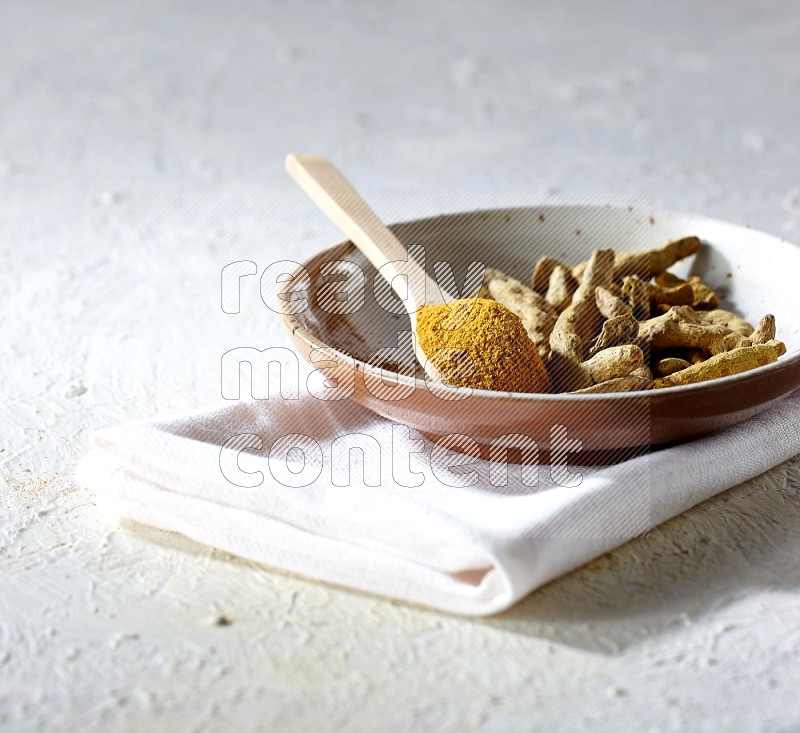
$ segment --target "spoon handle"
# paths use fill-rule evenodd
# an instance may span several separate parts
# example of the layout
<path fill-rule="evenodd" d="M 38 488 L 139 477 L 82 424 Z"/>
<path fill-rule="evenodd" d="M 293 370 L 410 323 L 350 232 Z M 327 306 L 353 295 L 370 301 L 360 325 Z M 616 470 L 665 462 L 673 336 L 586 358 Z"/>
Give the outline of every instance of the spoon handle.
<path fill-rule="evenodd" d="M 286 170 L 305 192 L 340 230 L 350 239 L 389 283 L 409 313 L 413 313 L 420 305 L 443 302 L 443 297 L 440 288 L 409 255 L 405 247 L 385 225 L 342 174 L 328 159 L 318 155 L 291 154 L 286 157 Z"/>

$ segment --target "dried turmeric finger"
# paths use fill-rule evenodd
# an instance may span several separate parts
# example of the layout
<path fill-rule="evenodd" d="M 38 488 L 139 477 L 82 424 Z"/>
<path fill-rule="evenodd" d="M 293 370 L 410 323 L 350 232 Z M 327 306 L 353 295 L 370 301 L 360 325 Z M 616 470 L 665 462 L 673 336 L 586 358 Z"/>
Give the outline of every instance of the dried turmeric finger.
<path fill-rule="evenodd" d="M 627 275 L 635 274 L 646 280 L 667 270 L 678 261 L 698 252 L 702 245 L 699 239 L 695 235 L 670 242 L 659 248 L 644 251 L 626 252 L 621 252 L 616 255 L 613 275 L 614 279 L 619 279 Z M 582 262 L 572 270 L 576 279 L 581 279 L 587 263 Z"/>
<path fill-rule="evenodd" d="M 616 345 L 633 343 L 636 339 L 639 328 L 639 323 L 628 308 L 628 313 L 607 319 L 602 325 L 600 333 L 590 348 L 589 357 L 603 350 Z"/>
<path fill-rule="evenodd" d="M 717 295 L 698 275 L 691 276 L 688 280 L 684 280 L 669 272 L 658 273 L 655 279 L 656 284 L 662 287 L 669 288 L 674 288 L 688 285 L 692 290 L 693 298 L 689 305 L 698 310 L 710 310 L 718 308 L 719 302 Z"/>
<path fill-rule="evenodd" d="M 588 351 L 589 340 L 596 334 L 602 321 L 602 317 L 596 303 L 595 292 L 597 287 L 608 287 L 611 283 L 614 258 L 614 252 L 610 250 L 595 250 L 586 268 L 584 277 L 574 295 L 572 302 L 559 316 L 550 336 L 551 355 L 548 368 L 558 391 L 569 391 L 589 386 L 592 381 L 590 375 L 582 366 L 584 351 Z"/>
<path fill-rule="evenodd" d="M 545 300 L 545 298 L 515 279 L 498 270 L 486 267 L 483 284 L 491 298 L 505 306 L 520 318 L 530 339 L 536 344 L 541 356 L 546 356 L 549 351 L 549 337 L 559 313 Z"/>
<path fill-rule="evenodd" d="M 648 280 L 652 277 L 667 270 L 680 260 L 697 253 L 702 247 L 700 240 L 694 235 L 669 242 L 662 247 L 649 250 L 644 252 L 620 253 L 615 262 L 614 275 L 615 279 L 628 275 L 637 274 L 642 278 Z"/>
<path fill-rule="evenodd" d="M 605 319 L 609 319 L 632 314 L 632 310 L 628 304 L 610 290 L 603 287 L 597 287 L 595 290 L 595 297 L 598 308 Z"/>
<path fill-rule="evenodd" d="M 653 364 L 653 375 L 658 378 L 667 376 L 674 373 L 691 366 L 691 362 L 681 358 L 675 357 L 663 357 L 655 360 Z"/>
<path fill-rule="evenodd" d="M 681 306 L 673 306 L 667 313 L 640 323 L 638 341 L 640 345 L 648 344 L 653 351 L 675 348 L 701 348 L 712 355 L 749 345 L 751 341 L 723 326 L 702 322 L 691 309 Z"/>
<path fill-rule="evenodd" d="M 661 285 L 657 283 L 649 285 L 650 299 L 652 306 L 666 305 L 693 305 L 695 297 L 693 289 L 690 283 L 685 282 L 671 286 Z"/>
<path fill-rule="evenodd" d="M 720 353 L 698 364 L 693 365 L 667 376 L 655 380 L 650 386 L 653 389 L 690 384 L 737 374 L 771 363 L 786 352 L 786 346 L 781 342 L 772 340 L 766 343 L 743 347 Z"/>
<path fill-rule="evenodd" d="M 579 334 L 587 330 L 584 324 L 591 324 L 594 317 L 590 303 L 586 301 L 578 301 L 572 303 L 560 316 L 550 336 L 550 352 L 547 367 L 556 392 L 564 392 L 588 386 L 592 383 L 591 377 L 583 366 L 584 340 Z"/>
<path fill-rule="evenodd" d="M 643 390 L 648 387 L 649 380 L 639 375 L 630 375 L 612 379 L 592 385 L 588 387 L 572 391 L 568 394 L 589 394 L 608 393 L 627 392 Z"/>
<path fill-rule="evenodd" d="M 572 277 L 570 270 L 559 264 L 552 269 L 545 297 L 548 303 L 554 307 L 560 314 L 571 302 L 574 293 L 577 289 L 578 285 L 577 281 Z"/>
<path fill-rule="evenodd" d="M 585 362 L 584 366 L 588 371 L 593 381 L 597 383 L 624 376 L 628 376 L 636 369 L 643 366 L 644 360 L 643 351 L 637 346 L 630 343 L 612 347 L 599 352 Z"/>
<path fill-rule="evenodd" d="M 692 304 L 693 308 L 700 310 L 709 310 L 718 308 L 719 304 L 718 297 L 711 287 L 706 284 L 699 276 L 690 276 L 689 282 L 694 292 L 694 301 Z"/>
<path fill-rule="evenodd" d="M 736 314 L 726 310 L 718 309 L 704 311 L 697 311 L 695 314 L 701 321 L 709 324 L 720 325 L 725 327 L 746 337 L 748 337 L 753 333 L 754 329 L 750 323 Z"/>
<path fill-rule="evenodd" d="M 754 345 L 763 344 L 775 339 L 776 335 L 776 324 L 774 315 L 767 313 L 759 322 L 756 328 L 750 336 L 751 341 Z"/>
<path fill-rule="evenodd" d="M 572 303 L 559 316 L 551 336 L 551 346 L 556 352 L 565 354 L 582 362 L 582 343 L 595 335 L 602 319 L 595 298 L 595 288 L 600 287 L 608 287 L 611 281 L 611 275 L 614 254 L 612 250 L 595 250 L 586 270 L 585 277 L 573 295 Z M 581 345 L 576 349 L 565 347 L 566 342 L 572 340 L 567 338 L 572 334 L 577 335 Z"/>
<path fill-rule="evenodd" d="M 623 278 L 621 291 L 623 300 L 629 305 L 635 317 L 640 320 L 650 318 L 650 287 L 648 283 L 643 280 L 637 275 L 630 275 Z"/>
<path fill-rule="evenodd" d="M 670 288 L 676 287 L 687 283 L 687 281 L 671 272 L 665 271 L 654 276 L 655 283 L 661 287 Z"/>
<path fill-rule="evenodd" d="M 638 367 L 631 372 L 630 376 L 639 378 L 643 380 L 648 384 L 653 380 L 653 374 L 649 367 L 645 364 Z"/>
<path fill-rule="evenodd" d="M 474 298 L 484 298 L 493 299 L 489 291 L 488 285 L 490 281 L 499 280 L 507 280 L 511 277 L 499 269 L 489 267 L 485 267 L 482 283 L 478 291 L 469 297 Z"/>
<path fill-rule="evenodd" d="M 560 267 L 566 270 L 571 269 L 556 259 L 545 255 L 538 259 L 531 277 L 531 285 L 532 289 L 542 294 L 546 293 L 548 289 L 553 270 Z"/>
<path fill-rule="evenodd" d="M 680 350 L 675 355 L 679 358 L 681 358 L 687 361 L 691 364 L 696 364 L 706 360 L 710 357 L 710 354 L 702 349 L 698 348 L 689 348 Z"/>
<path fill-rule="evenodd" d="M 594 250 L 585 270 L 584 275 L 575 294 L 575 298 L 594 301 L 596 287 L 610 288 L 613 281 L 614 254 L 613 250 L 607 249 Z"/>

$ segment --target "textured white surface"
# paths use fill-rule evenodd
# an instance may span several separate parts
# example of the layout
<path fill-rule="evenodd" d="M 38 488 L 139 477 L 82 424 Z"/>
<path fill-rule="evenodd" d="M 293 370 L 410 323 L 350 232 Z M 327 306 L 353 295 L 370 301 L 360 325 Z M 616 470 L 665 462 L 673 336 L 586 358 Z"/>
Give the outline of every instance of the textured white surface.
<path fill-rule="evenodd" d="M 219 402 L 219 356 L 231 346 L 286 343 L 253 283 L 243 285 L 241 315 L 224 315 L 219 306 L 219 270 L 229 261 L 302 257 L 339 238 L 281 172 L 288 150 L 316 150 L 333 156 L 390 220 L 453 208 L 588 194 L 646 195 L 657 206 L 700 211 L 800 240 L 800 101 L 796 46 L 800 17 L 790 3 L 621 3 L 596 7 L 575 3 L 393 4 L 384 8 L 352 3 L 113 3 L 0 3 L 0 284 L 3 491 L 0 508 L 0 726 L 12 730 L 392 730 L 796 730 L 800 725 L 796 694 L 800 673 L 800 460 L 789 461 L 543 589 L 501 617 L 479 622 L 449 617 L 287 577 L 150 530 L 115 526 L 68 477 L 92 427 Z"/>

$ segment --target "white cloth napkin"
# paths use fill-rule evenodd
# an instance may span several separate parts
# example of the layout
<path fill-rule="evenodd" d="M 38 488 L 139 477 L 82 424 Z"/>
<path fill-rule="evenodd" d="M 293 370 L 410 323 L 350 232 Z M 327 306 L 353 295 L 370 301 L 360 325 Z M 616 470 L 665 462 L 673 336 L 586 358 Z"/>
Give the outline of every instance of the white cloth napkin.
<path fill-rule="evenodd" d="M 746 423 L 692 442 L 654 452 L 613 466 L 579 469 L 580 484 L 570 489 L 555 484 L 546 465 L 524 475 L 512 466 L 505 486 L 484 460 L 455 470 L 477 470 L 477 483 L 463 488 L 449 485 L 463 480 L 445 469 L 440 456 L 431 456 L 431 444 L 409 429 L 378 417 L 350 401 L 326 402 L 307 397 L 296 400 L 237 403 L 215 411 L 166 421 L 150 420 L 99 431 L 93 437 L 91 450 L 77 468 L 78 480 L 95 491 L 119 516 L 183 534 L 195 540 L 255 561 L 313 578 L 462 614 L 485 615 L 506 609 L 534 589 L 723 490 L 751 478 L 800 452 L 800 390 Z M 299 439 L 281 437 L 293 434 L 306 434 L 305 451 L 285 450 Z"/>

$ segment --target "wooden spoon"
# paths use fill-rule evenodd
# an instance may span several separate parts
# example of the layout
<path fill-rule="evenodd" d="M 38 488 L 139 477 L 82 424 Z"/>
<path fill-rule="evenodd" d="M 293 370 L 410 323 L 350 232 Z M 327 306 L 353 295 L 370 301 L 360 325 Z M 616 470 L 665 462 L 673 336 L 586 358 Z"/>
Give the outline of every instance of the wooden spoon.
<path fill-rule="evenodd" d="M 419 344 L 416 313 L 419 306 L 443 303 L 454 300 L 411 258 L 405 247 L 385 225 L 335 166 L 325 157 L 314 155 L 289 154 L 286 159 L 286 170 L 318 207 L 354 244 L 380 273 L 398 296 L 410 318 L 415 355 L 427 374 L 433 379 L 440 380 L 440 375 L 426 357 Z M 397 267 L 398 261 L 403 263 L 402 270 Z"/>

